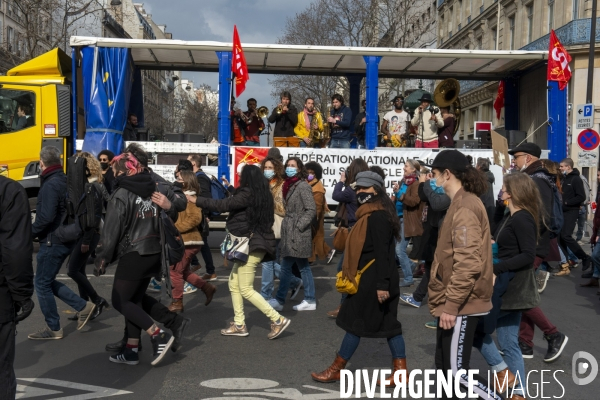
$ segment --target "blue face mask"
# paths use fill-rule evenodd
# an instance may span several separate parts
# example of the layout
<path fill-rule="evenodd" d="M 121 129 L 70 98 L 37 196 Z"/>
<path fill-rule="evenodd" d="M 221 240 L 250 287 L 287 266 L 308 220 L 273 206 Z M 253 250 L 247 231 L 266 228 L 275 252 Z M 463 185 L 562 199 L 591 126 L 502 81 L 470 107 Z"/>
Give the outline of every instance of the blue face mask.
<path fill-rule="evenodd" d="M 297 173 L 297 169 L 294 167 L 286 167 L 286 170 L 285 170 L 287 177 L 291 177 L 289 178 L 296 176 Z"/>
<path fill-rule="evenodd" d="M 264 170 L 264 175 L 267 179 L 271 180 L 275 174 L 274 170 Z"/>
<path fill-rule="evenodd" d="M 430 179 L 429 182 L 430 182 L 430 186 L 433 191 L 438 194 L 444 194 L 445 192 L 443 188 L 444 187 L 437 186 L 436 181 L 437 183 L 437 179 Z"/>

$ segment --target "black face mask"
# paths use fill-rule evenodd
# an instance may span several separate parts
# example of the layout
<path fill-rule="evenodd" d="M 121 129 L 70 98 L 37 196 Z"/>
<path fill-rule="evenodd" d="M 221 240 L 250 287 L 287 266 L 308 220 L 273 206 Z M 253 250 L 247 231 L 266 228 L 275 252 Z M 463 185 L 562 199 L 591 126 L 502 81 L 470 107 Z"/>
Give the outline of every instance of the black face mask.
<path fill-rule="evenodd" d="M 101 164 L 100 162 L 102 170 L 107 170 L 109 167 L 109 163 L 105 162 L 101 162 Z"/>
<path fill-rule="evenodd" d="M 375 196 L 375 194 L 371 193 L 361 192 L 356 195 L 359 205 L 362 205 L 373 200 Z"/>

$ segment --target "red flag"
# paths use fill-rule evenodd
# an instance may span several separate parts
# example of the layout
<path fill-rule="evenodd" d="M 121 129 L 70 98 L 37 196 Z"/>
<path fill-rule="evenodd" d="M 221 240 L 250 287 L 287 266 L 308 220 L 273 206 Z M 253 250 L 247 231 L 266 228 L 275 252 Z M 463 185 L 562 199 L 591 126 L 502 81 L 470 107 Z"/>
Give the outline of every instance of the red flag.
<path fill-rule="evenodd" d="M 571 57 L 560 42 L 553 29 L 550 34 L 549 49 L 548 61 L 547 78 L 548 81 L 555 81 L 559 82 L 559 89 L 564 90 L 571 77 L 571 72 L 569 64 L 571 61 Z"/>
<path fill-rule="evenodd" d="M 239 97 L 245 89 L 246 83 L 249 79 L 247 65 L 241 44 L 236 26 L 234 24 L 233 44 L 233 48 L 232 52 L 233 56 L 232 63 L 232 71 L 235 75 L 235 79 L 236 97 Z"/>
<path fill-rule="evenodd" d="M 496 98 L 493 104 L 493 106 L 496 112 L 496 118 L 500 120 L 501 110 L 504 106 L 504 89 L 505 83 L 502 79 L 499 84 Z"/>

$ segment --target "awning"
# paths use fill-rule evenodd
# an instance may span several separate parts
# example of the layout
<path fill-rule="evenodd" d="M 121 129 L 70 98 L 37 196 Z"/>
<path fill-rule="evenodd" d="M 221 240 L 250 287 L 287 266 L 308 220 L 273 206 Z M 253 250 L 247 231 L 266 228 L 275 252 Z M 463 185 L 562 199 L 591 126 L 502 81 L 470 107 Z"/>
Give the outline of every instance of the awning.
<path fill-rule="evenodd" d="M 307 75 L 329 75 L 366 74 L 366 67 L 363 56 L 382 56 L 379 66 L 379 77 L 438 79 L 449 78 L 477 80 L 498 80 L 529 68 L 547 59 L 547 51 L 506 51 L 398 48 L 323 46 L 309 46 L 242 43 L 250 73 Z M 85 37 L 73 36 L 70 42 L 71 46 L 125 47 L 130 48 L 135 64 L 142 69 L 181 70 L 218 72 L 217 52 L 221 51 L 230 52 L 233 44 L 213 41 L 149 40 Z"/>

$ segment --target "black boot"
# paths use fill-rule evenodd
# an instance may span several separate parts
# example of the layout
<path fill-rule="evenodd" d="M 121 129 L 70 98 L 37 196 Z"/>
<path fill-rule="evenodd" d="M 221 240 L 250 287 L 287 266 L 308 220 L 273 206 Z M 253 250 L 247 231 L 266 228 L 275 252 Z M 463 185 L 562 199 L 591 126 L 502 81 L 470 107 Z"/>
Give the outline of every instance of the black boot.
<path fill-rule="evenodd" d="M 100 297 L 97 297 L 99 298 L 95 301 L 96 307 L 95 311 L 94 312 L 90 318 L 92 320 L 96 318 L 102 313 L 104 307 L 105 308 L 110 308 L 110 306 L 108 302 L 104 298 Z"/>
<path fill-rule="evenodd" d="M 172 351 L 175 352 L 181 347 L 181 341 L 183 338 L 183 334 L 186 327 L 192 320 L 179 315 L 178 316 L 173 323 L 170 328 L 175 339 L 171 348 Z"/>
<path fill-rule="evenodd" d="M 128 328 L 125 328 L 123 337 L 120 341 L 112 343 L 110 343 L 105 346 L 105 350 L 111 352 L 115 352 L 120 353 L 124 351 L 127 341 L 128 336 L 127 329 Z M 142 342 L 140 338 L 138 346 L 138 352 L 143 350 L 142 349 Z"/>

